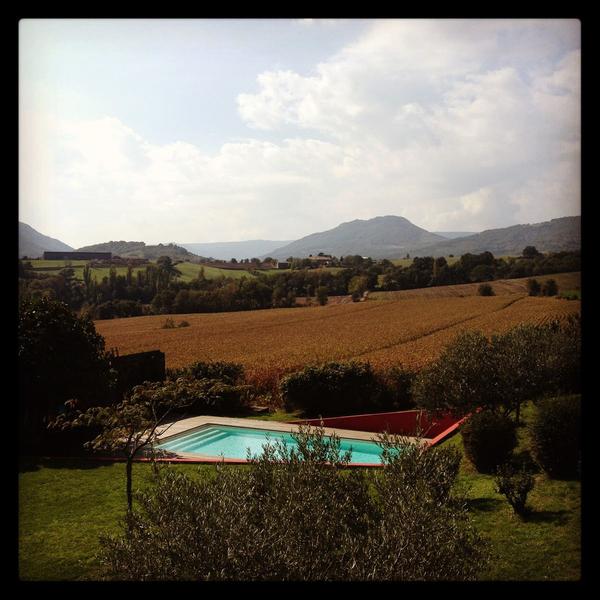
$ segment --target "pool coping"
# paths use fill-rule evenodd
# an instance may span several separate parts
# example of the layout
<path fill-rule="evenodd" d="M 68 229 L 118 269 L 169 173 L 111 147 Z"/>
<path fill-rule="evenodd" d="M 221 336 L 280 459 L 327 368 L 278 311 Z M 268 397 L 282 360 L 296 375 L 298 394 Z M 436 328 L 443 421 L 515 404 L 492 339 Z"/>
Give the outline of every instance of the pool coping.
<path fill-rule="evenodd" d="M 265 420 L 210 416 L 204 415 L 179 420 L 165 426 L 157 434 L 158 443 L 180 437 L 203 427 L 211 425 L 218 425 L 262 430 L 279 431 L 288 433 L 293 432 L 299 432 L 301 424 Z M 163 457 L 158 460 L 178 462 L 217 463 L 238 464 L 247 464 L 249 460 L 238 458 L 226 458 L 182 452 L 172 452 L 173 457 Z M 327 427 L 323 427 L 324 434 L 330 436 L 334 434 L 341 438 L 372 442 L 377 440 L 378 433 Z M 411 442 L 429 446 L 430 440 L 426 438 L 420 438 L 409 436 L 401 436 Z M 357 467 L 381 467 L 381 464 L 367 463 L 353 463 L 348 466 Z"/>

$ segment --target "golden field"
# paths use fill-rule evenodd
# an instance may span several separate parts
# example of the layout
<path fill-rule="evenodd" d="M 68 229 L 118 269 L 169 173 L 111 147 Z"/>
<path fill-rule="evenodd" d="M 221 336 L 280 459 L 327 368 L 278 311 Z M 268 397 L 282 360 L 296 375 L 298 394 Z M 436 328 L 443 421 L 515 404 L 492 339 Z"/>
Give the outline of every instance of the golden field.
<path fill-rule="evenodd" d="M 397 297 L 386 300 L 370 299 L 366 302 L 295 308 L 207 314 L 169 315 L 177 323 L 185 319 L 191 326 L 177 329 L 161 329 L 168 315 L 96 321 L 96 329 L 105 339 L 107 348 L 115 348 L 122 354 L 158 349 L 165 353 L 168 368 L 182 367 L 196 361 L 220 360 L 241 362 L 250 372 L 280 373 L 306 364 L 334 360 L 356 359 L 369 361 L 375 367 L 396 364 L 418 367 L 436 358 L 444 347 L 462 329 L 480 330 L 487 334 L 502 332 L 522 322 L 542 322 L 552 319 L 561 319 L 580 311 L 580 301 L 546 297 L 530 297 L 523 293 L 500 293 L 491 297 L 423 294 L 419 296 L 413 295 L 400 296 L 404 292 L 390 292 Z M 450 292 L 449 287 L 436 289 Z"/>

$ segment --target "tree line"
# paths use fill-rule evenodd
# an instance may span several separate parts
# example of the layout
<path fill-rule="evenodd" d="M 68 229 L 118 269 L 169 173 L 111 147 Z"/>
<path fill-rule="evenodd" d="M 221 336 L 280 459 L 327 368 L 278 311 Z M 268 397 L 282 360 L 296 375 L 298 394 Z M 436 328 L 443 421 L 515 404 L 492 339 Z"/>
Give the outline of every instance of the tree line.
<path fill-rule="evenodd" d="M 137 316 L 145 314 L 180 314 L 202 312 L 218 312 L 293 307 L 299 297 L 314 299 L 315 303 L 326 304 L 329 296 L 351 295 L 356 301 L 367 291 L 391 291 L 523 277 L 580 270 L 580 251 L 541 254 L 534 247 L 526 247 L 521 257 L 495 258 L 492 253 L 464 254 L 451 265 L 446 258 L 415 257 L 409 266 L 396 265 L 387 259 L 377 261 L 356 255 L 332 259 L 338 269 L 311 269 L 299 259 L 292 263 L 292 269 L 276 273 L 254 271 L 246 277 L 238 278 L 227 277 L 207 278 L 203 267 L 192 281 L 184 282 L 179 279 L 180 273 L 170 257 L 161 257 L 154 263 L 136 271 L 130 265 L 123 276 L 113 266 L 100 282 L 93 277 L 90 265 L 83 266 L 83 280 L 76 279 L 73 268 L 66 267 L 57 274 L 47 274 L 34 271 L 29 262 L 19 260 L 19 296 L 23 300 L 43 297 L 64 302 L 72 309 L 97 319 Z"/>

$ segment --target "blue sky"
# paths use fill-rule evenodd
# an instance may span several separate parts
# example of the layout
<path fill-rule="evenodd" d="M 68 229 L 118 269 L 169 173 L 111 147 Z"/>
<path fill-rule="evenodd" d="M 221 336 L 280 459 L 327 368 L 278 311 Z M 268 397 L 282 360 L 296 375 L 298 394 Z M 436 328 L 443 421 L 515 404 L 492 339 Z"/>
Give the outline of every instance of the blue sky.
<path fill-rule="evenodd" d="M 161 20 L 24 20 L 20 22 L 20 174 L 19 219 L 46 234 L 77 246 L 116 239 L 143 240 L 148 243 L 231 241 L 247 239 L 293 239 L 358 218 L 397 213 L 430 230 L 477 230 L 580 214 L 580 22 L 573 20 Z"/>

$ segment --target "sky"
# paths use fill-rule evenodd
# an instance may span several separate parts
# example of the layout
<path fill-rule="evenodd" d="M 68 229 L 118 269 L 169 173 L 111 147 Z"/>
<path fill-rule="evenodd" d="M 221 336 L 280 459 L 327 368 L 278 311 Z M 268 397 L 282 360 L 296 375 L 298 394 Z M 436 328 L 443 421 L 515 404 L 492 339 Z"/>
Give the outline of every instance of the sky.
<path fill-rule="evenodd" d="M 476 231 L 581 214 L 581 29 L 579 20 L 333 19 L 26 19 L 19 21 L 19 220 L 74 247 L 115 240 L 190 243 L 260 239 L 291 240 L 353 220 L 397 214 L 430 231 Z"/>

